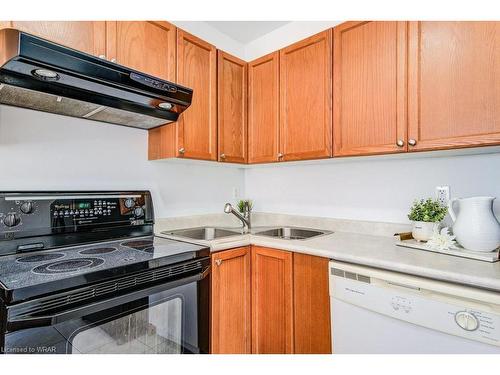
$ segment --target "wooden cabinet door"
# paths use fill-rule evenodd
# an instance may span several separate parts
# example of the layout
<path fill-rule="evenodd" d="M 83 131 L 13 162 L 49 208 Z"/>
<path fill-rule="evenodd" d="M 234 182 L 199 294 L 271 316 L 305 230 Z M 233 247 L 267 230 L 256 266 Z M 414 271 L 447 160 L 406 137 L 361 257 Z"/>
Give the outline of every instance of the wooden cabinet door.
<path fill-rule="evenodd" d="M 212 254 L 212 330 L 211 337 L 212 353 L 219 354 L 251 354 L 251 287 L 250 283 L 251 275 L 250 271 L 251 259 L 249 247 L 242 247 Z"/>
<path fill-rule="evenodd" d="M 293 258 L 294 322 L 294 354 L 324 354 L 332 352 L 331 341 L 329 282 L 328 267 L 329 259 L 305 254 L 294 253 Z"/>
<path fill-rule="evenodd" d="M 219 50 L 218 55 L 218 136 L 219 161 L 245 163 L 247 158 L 247 67 L 247 63 L 244 61 Z"/>
<path fill-rule="evenodd" d="M 346 22 L 334 28 L 333 81 L 333 110 L 334 156 L 360 155 L 401 152 L 406 151 L 407 116 L 406 111 L 406 88 L 407 22 L 376 22 Z"/>
<path fill-rule="evenodd" d="M 175 81 L 176 30 L 175 26 L 167 22 L 160 21 L 156 22 L 150 21 L 107 21 L 106 25 L 108 41 L 107 48 L 107 55 L 108 59 L 114 62 L 168 81 Z"/>
<path fill-rule="evenodd" d="M 287 353 L 293 353 L 293 296 L 292 253 L 285 251 L 278 250 L 255 246 L 252 246 L 252 352 L 257 354 L 272 353 L 282 354 Z"/>
<path fill-rule="evenodd" d="M 282 160 L 295 160 L 331 157 L 332 153 L 332 30 L 327 30 L 280 50 L 280 136 L 281 150 L 284 155 Z"/>
<path fill-rule="evenodd" d="M 409 22 L 409 151 L 466 147 L 496 144 L 500 143 L 500 22 Z"/>
<path fill-rule="evenodd" d="M 11 21 L 11 27 L 19 30 L 54 42 L 96 56 L 104 56 L 106 52 L 106 30 L 104 21 Z"/>
<path fill-rule="evenodd" d="M 279 52 L 275 52 L 248 63 L 248 163 L 272 162 L 279 160 Z"/>
<path fill-rule="evenodd" d="M 178 28 L 177 39 L 177 83 L 193 89 L 192 105 L 179 117 L 177 124 L 178 128 L 178 139 L 177 156 L 196 159 L 217 160 L 217 55 L 216 48 L 212 45 Z"/>

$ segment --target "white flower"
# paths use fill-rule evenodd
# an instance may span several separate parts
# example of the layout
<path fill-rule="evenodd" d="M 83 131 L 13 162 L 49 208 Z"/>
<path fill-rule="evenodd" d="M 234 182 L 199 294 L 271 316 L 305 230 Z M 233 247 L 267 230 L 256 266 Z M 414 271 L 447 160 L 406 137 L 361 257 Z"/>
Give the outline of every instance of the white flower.
<path fill-rule="evenodd" d="M 440 251 L 452 249 L 458 249 L 457 244 L 455 240 L 455 235 L 450 235 L 448 227 L 444 227 L 440 231 L 436 230 L 430 240 L 426 244 L 427 247 L 431 249 Z"/>

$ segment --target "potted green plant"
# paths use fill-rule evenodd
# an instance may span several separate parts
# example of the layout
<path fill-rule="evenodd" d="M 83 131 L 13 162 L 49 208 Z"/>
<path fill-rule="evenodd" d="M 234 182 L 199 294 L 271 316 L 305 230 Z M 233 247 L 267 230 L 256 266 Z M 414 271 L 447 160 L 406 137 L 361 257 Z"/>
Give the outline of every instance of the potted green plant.
<path fill-rule="evenodd" d="M 252 201 L 247 199 L 248 200 L 240 200 L 237 202 L 237 206 L 240 213 L 242 213 L 245 218 L 248 219 L 250 215 L 253 208 L 253 203 Z"/>
<path fill-rule="evenodd" d="M 410 210 L 408 217 L 413 223 L 412 236 L 418 241 L 428 241 L 432 236 L 434 232 L 438 230 L 440 222 L 445 218 L 448 210 L 446 206 L 442 206 L 438 200 L 429 198 L 427 199 L 416 200 Z"/>

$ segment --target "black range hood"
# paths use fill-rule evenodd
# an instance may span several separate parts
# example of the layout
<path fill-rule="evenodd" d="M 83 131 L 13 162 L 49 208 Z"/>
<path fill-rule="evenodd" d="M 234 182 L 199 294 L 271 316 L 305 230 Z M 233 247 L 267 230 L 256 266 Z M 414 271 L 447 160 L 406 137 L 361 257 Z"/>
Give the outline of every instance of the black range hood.
<path fill-rule="evenodd" d="M 45 40 L 13 29 L 0 30 L 0 104 L 16 106 L 53 113 L 145 129 L 151 129 L 177 120 L 179 115 L 191 104 L 193 91 L 190 89 L 72 49 Z"/>

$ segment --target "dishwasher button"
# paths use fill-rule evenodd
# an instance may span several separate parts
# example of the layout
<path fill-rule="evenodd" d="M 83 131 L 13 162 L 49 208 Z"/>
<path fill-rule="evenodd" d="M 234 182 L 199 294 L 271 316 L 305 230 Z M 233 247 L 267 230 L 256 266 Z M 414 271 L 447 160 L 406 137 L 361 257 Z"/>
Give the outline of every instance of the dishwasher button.
<path fill-rule="evenodd" d="M 455 320 L 458 326 L 467 331 L 472 331 L 476 330 L 479 326 L 479 323 L 476 317 L 472 314 L 468 312 L 464 311 L 460 311 L 455 314 Z"/>

